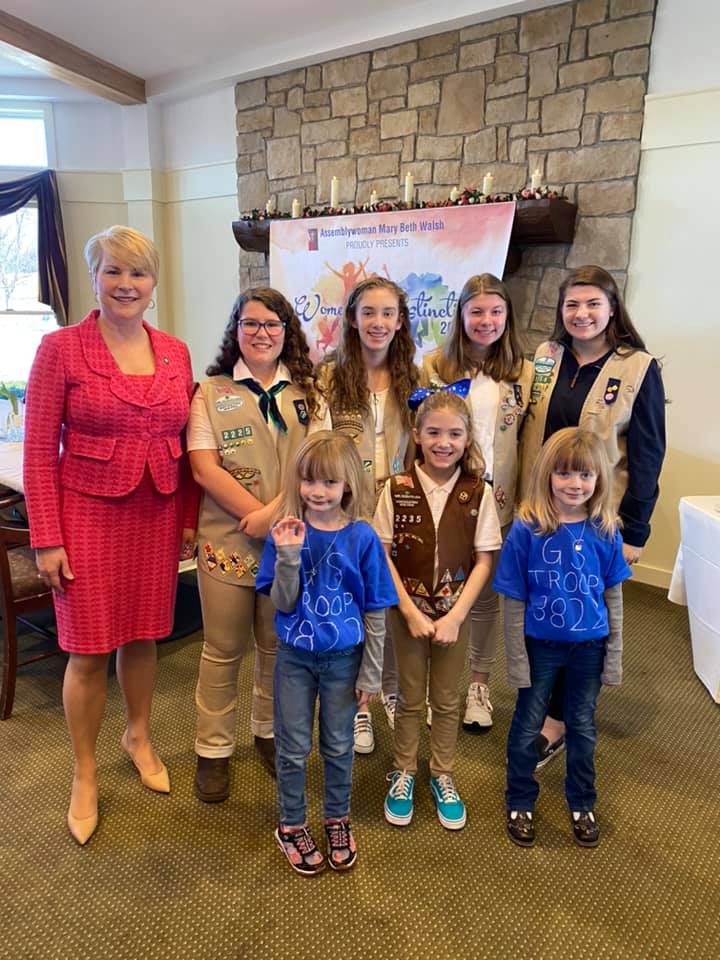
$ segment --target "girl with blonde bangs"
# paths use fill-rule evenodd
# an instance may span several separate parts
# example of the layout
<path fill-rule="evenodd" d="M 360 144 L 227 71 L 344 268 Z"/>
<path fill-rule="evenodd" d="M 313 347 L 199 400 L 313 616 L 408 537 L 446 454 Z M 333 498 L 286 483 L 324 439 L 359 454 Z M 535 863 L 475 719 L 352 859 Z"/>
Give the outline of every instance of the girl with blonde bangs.
<path fill-rule="evenodd" d="M 398 602 L 383 549 L 370 524 L 358 518 L 362 485 L 362 464 L 352 439 L 327 430 L 312 435 L 299 448 L 286 483 L 285 502 L 290 512 L 273 525 L 263 553 L 257 578 L 257 592 L 269 595 L 276 609 L 275 626 L 279 640 L 274 675 L 274 728 L 276 744 L 279 821 L 274 838 L 293 869 L 303 875 L 317 874 L 328 865 L 335 871 L 348 871 L 356 862 L 357 850 L 349 818 L 354 738 L 354 716 L 379 692 L 386 608 Z M 306 760 L 312 746 L 315 709 L 319 700 L 319 750 L 324 762 L 324 824 L 327 858 L 317 847 L 307 826 L 305 786 Z"/>
<path fill-rule="evenodd" d="M 343 481 L 346 488 L 343 493 L 341 504 L 342 511 L 352 522 L 361 518 L 361 498 L 363 479 L 362 466 L 357 456 L 348 455 L 348 449 L 355 453 L 354 447 L 348 448 L 348 438 L 330 431 L 321 431 L 310 436 L 298 451 L 296 463 L 296 483 L 289 486 L 280 515 L 302 517 L 305 507 L 300 491 L 300 481 L 334 479 Z"/>
<path fill-rule="evenodd" d="M 411 335 L 409 311 L 405 292 L 389 279 L 373 276 L 358 283 L 349 294 L 339 341 L 335 350 L 319 364 L 316 371 L 318 392 L 326 407 L 314 429 L 331 429 L 354 439 L 363 467 L 361 510 L 364 516 L 372 516 L 385 479 L 402 471 L 410 465 L 412 417 L 408 405 L 409 395 L 419 382 L 419 372 L 414 364 L 415 344 Z M 393 728 L 397 691 L 397 676 L 391 640 L 388 635 L 384 649 L 383 704 L 389 726 Z M 355 749 L 358 754 L 374 751 L 375 742 L 370 711 L 357 713 Z"/>
<path fill-rule="evenodd" d="M 599 435 L 573 427 L 558 431 L 545 444 L 533 469 L 530 498 L 522 504 L 503 547 L 493 587 L 505 596 L 504 619 L 508 682 L 519 690 L 507 746 L 506 830 L 511 841 L 526 848 L 535 843 L 534 807 L 540 789 L 534 776 L 537 762 L 537 743 L 557 678 L 563 676 L 563 707 L 567 756 L 565 790 L 573 838 L 583 848 L 599 844 L 600 830 L 594 811 L 596 801 L 594 755 L 596 738 L 595 709 L 601 685 L 618 685 L 622 678 L 622 582 L 631 576 L 613 511 L 609 459 Z"/>
<path fill-rule="evenodd" d="M 594 491 L 587 503 L 588 519 L 607 536 L 612 536 L 620 523 L 610 504 L 610 472 L 608 459 L 600 440 L 596 435 L 572 427 L 557 431 L 544 445 L 534 470 L 529 496 L 519 507 L 518 515 L 521 520 L 534 525 L 538 534 L 548 534 L 557 530 L 560 525 L 558 514 L 551 492 L 552 473 L 557 472 L 574 472 L 594 474 L 596 478 Z"/>
<path fill-rule="evenodd" d="M 528 408 L 533 371 L 530 362 L 524 358 L 518 339 L 512 303 L 506 285 L 492 274 L 484 273 L 468 278 L 461 291 L 451 328 L 444 345 L 424 358 L 421 377 L 424 384 L 436 387 L 463 379 L 471 381 L 466 401 L 473 421 L 473 432 L 484 462 L 484 478 L 491 486 L 503 534 L 507 534 L 512 521 L 518 470 L 519 431 Z M 467 729 L 489 729 L 492 725 L 492 705 L 489 694 L 489 675 L 496 656 L 499 601 L 493 590 L 490 576 L 473 609 L 470 648 L 470 679 L 463 722 Z"/>

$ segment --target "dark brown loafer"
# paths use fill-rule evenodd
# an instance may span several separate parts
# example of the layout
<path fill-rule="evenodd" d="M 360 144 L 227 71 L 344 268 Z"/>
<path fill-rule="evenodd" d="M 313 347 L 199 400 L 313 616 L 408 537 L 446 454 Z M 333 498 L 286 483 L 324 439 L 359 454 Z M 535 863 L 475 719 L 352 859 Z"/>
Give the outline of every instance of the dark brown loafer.
<path fill-rule="evenodd" d="M 229 795 L 229 758 L 210 758 L 198 756 L 197 761 L 194 788 L 196 796 L 202 801 L 208 803 L 215 803 L 225 801 Z"/>
<path fill-rule="evenodd" d="M 274 738 L 263 738 L 255 735 L 254 741 L 256 749 L 264 766 L 273 778 L 276 778 L 275 759 L 275 749 Z"/>
<path fill-rule="evenodd" d="M 535 828 L 533 820 L 533 816 L 532 811 L 508 810 L 506 825 L 508 835 L 513 842 L 522 847 L 531 847 L 535 842 Z"/>
<path fill-rule="evenodd" d="M 574 839 L 577 844 L 584 847 L 593 847 L 598 845 L 600 838 L 600 829 L 598 824 L 592 811 L 572 811 L 570 816 Z"/>

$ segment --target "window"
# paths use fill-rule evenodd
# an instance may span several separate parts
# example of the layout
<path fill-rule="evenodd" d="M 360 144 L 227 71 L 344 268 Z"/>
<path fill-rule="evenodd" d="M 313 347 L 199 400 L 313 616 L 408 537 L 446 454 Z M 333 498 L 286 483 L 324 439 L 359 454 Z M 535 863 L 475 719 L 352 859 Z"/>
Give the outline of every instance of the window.
<path fill-rule="evenodd" d="M 43 335 L 58 327 L 51 307 L 38 302 L 37 241 L 37 208 L 29 204 L 15 213 L 0 217 L 0 344 L 0 434 L 2 434 L 9 413 L 14 412 L 18 401 L 12 403 L 7 396 L 8 391 L 22 400 L 27 379 L 38 346 Z"/>
<path fill-rule="evenodd" d="M 37 209 L 33 201 L 20 210 L 0 217 L 0 371 L 0 438 L 8 428 L 10 413 L 21 412 L 26 383 L 37 348 L 43 335 L 58 327 L 51 307 L 38 302 L 37 232 Z M 1 173 L 3 179 L 15 180 L 24 174 L 54 164 L 54 136 L 51 106 L 47 104 L 0 100 L 0 167 L 13 168 Z"/>
<path fill-rule="evenodd" d="M 41 168 L 54 165 L 54 135 L 51 108 L 49 104 L 30 104 L 19 102 L 0 100 L 0 167 L 27 168 Z"/>

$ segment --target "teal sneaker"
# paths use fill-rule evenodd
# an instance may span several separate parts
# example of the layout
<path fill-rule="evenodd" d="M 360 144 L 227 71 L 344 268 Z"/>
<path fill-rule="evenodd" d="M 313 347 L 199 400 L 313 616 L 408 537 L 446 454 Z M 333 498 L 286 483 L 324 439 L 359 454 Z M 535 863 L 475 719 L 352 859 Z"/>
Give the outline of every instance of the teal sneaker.
<path fill-rule="evenodd" d="M 407 771 L 396 770 L 388 774 L 386 778 L 391 784 L 384 803 L 384 812 L 386 820 L 393 825 L 404 826 L 411 822 L 413 814 L 413 793 L 415 776 Z"/>
<path fill-rule="evenodd" d="M 448 830 L 458 830 L 464 827 L 466 820 L 466 809 L 455 788 L 452 778 L 448 775 L 442 775 L 438 777 L 432 777 L 430 783 L 438 817 L 442 825 Z"/>

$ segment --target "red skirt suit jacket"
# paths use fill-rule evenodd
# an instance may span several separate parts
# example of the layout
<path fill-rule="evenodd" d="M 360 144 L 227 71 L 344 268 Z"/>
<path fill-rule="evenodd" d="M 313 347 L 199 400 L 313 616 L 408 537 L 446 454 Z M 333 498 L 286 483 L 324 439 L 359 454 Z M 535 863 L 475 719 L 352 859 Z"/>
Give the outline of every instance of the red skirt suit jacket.
<path fill-rule="evenodd" d="M 55 601 L 61 647 L 75 652 L 104 652 L 130 640 L 165 636 L 171 630 L 181 527 L 196 527 L 198 492 L 191 478 L 182 442 L 194 385 L 188 349 L 180 340 L 146 325 L 155 358 L 154 376 L 125 376 L 102 339 L 94 310 L 80 323 L 44 336 L 28 380 L 24 480 L 33 547 L 65 546 L 75 579 Z"/>

